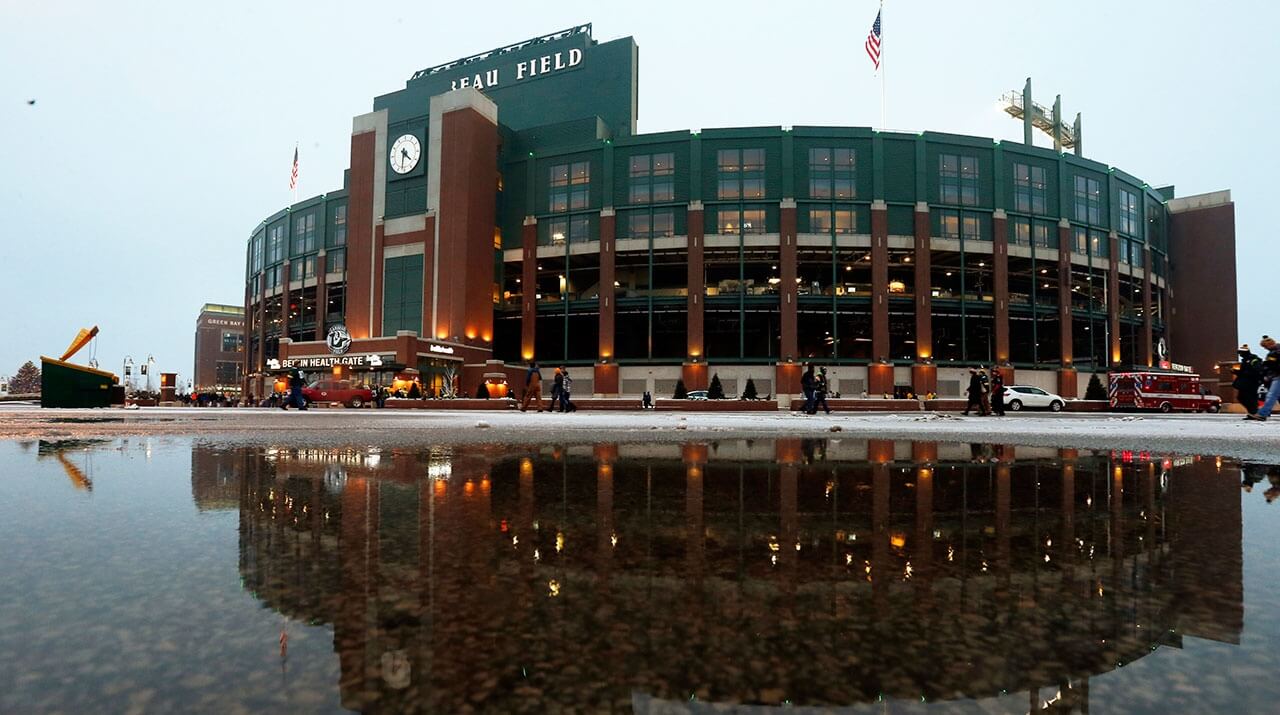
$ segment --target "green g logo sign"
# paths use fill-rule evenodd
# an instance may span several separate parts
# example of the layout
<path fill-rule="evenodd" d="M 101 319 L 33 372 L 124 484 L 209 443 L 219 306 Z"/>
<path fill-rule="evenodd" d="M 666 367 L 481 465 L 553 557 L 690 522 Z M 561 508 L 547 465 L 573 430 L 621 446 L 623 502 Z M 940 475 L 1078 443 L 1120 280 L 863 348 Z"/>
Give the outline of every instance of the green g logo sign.
<path fill-rule="evenodd" d="M 344 354 L 349 350 L 351 343 L 351 337 L 345 325 L 338 324 L 329 328 L 326 339 L 326 343 L 331 353 L 335 355 L 340 355 Z"/>

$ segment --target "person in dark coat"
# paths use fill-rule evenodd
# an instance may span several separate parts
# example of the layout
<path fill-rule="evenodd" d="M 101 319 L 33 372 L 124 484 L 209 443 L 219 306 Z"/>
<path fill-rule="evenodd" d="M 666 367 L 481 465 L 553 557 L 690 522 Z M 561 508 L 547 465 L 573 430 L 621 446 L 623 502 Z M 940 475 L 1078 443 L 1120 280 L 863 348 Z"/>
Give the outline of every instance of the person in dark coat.
<path fill-rule="evenodd" d="M 1268 419 L 1276 404 L 1280 399 L 1280 343 L 1265 334 L 1260 344 L 1269 351 L 1262 363 L 1262 374 L 1264 383 L 1269 385 L 1266 398 L 1263 404 L 1256 414 L 1247 414 L 1245 419 L 1264 421 Z"/>
<path fill-rule="evenodd" d="M 653 404 L 651 393 L 647 390 L 643 392 L 642 401 L 642 409 L 653 409 L 654 405 Z"/>
<path fill-rule="evenodd" d="M 548 412 L 555 412 L 558 406 L 563 413 L 563 390 L 564 384 L 563 379 L 563 374 L 560 368 L 556 368 L 550 395 L 550 404 L 548 408 Z"/>
<path fill-rule="evenodd" d="M 971 410 L 977 410 L 981 415 L 982 411 L 982 406 L 983 384 L 977 370 L 971 368 L 969 382 L 966 393 L 967 395 L 967 404 L 963 414 L 968 415 Z"/>
<path fill-rule="evenodd" d="M 1250 415 L 1256 414 L 1258 409 L 1258 390 L 1262 380 L 1262 359 L 1250 350 L 1248 344 L 1242 344 L 1238 351 L 1238 364 L 1233 367 L 1234 379 L 1231 386 L 1236 390 L 1238 400 Z"/>
<path fill-rule="evenodd" d="M 1005 411 L 1004 402 L 1005 392 L 1004 379 L 1002 374 L 998 369 L 992 371 L 991 382 L 991 408 L 993 413 L 998 416 L 1005 416 Z"/>
<path fill-rule="evenodd" d="M 306 401 L 302 391 L 305 384 L 305 380 L 300 369 L 296 366 L 290 369 L 288 380 L 289 392 L 286 401 L 281 405 L 281 409 L 286 409 L 291 404 L 301 410 L 307 410 Z"/>
<path fill-rule="evenodd" d="M 529 405 L 531 400 L 537 408 L 538 413 L 542 411 L 541 394 L 542 377 L 536 362 L 531 362 L 526 375 L 526 382 L 521 407 L 522 412 L 527 411 Z"/>
<path fill-rule="evenodd" d="M 560 396 L 561 413 L 566 413 L 572 411 L 576 411 L 576 406 L 571 402 L 572 380 L 569 374 L 566 366 L 562 366 L 559 371 L 562 376 Z"/>
<path fill-rule="evenodd" d="M 814 367 L 811 363 L 807 368 L 800 381 L 805 400 L 802 409 L 805 414 L 814 414 L 816 410 L 814 403 L 814 394 L 816 386 L 816 380 L 814 372 Z"/>
<path fill-rule="evenodd" d="M 830 414 L 831 410 L 827 403 L 826 398 L 829 391 L 829 385 L 826 367 L 820 368 L 813 389 L 813 404 L 810 413 L 815 415 L 820 405 L 826 414 Z"/>

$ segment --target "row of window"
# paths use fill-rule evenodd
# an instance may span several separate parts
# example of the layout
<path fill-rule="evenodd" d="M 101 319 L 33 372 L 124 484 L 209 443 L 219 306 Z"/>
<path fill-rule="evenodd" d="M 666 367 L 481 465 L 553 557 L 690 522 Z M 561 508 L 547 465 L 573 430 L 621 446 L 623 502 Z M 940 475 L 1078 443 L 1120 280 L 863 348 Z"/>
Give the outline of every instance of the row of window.
<path fill-rule="evenodd" d="M 293 215 L 294 233 L 290 244 L 286 246 L 288 222 L 282 221 L 254 235 L 250 242 L 250 273 L 260 272 L 264 264 L 269 265 L 281 262 L 287 255 L 296 257 L 319 250 L 318 208 Z M 331 229 L 326 242 L 327 248 L 345 246 L 347 235 L 347 205 L 342 204 L 331 207 L 329 214 Z"/>
<path fill-rule="evenodd" d="M 850 200 L 856 198 L 857 163 L 856 152 L 853 148 L 810 148 L 808 158 L 809 179 L 808 198 Z M 765 149 L 726 149 L 717 151 L 717 200 L 761 199 L 765 194 Z M 662 203 L 674 200 L 675 159 L 672 152 L 631 156 L 629 198 L 631 203 Z M 979 170 L 977 157 L 958 154 L 939 154 L 939 203 L 975 207 L 979 202 Z M 589 205 L 590 161 L 554 165 L 550 169 L 549 211 L 554 213 L 587 209 Z M 1023 163 L 1013 163 L 1013 211 L 1042 216 L 1047 213 L 1047 172 L 1045 167 Z M 1076 221 L 1096 225 L 1102 225 L 1102 185 L 1099 180 L 1077 175 L 1074 179 L 1074 215 Z M 1138 234 L 1138 200 L 1135 192 L 1119 189 L 1119 233 Z"/>
<path fill-rule="evenodd" d="M 290 272 L 291 280 L 313 279 L 316 275 L 318 255 L 310 255 L 299 259 L 292 263 Z M 330 250 L 326 256 L 326 272 L 331 274 L 346 272 L 346 249 Z M 262 274 L 262 279 L 265 289 L 269 290 L 282 286 L 284 264 L 269 266 Z"/>

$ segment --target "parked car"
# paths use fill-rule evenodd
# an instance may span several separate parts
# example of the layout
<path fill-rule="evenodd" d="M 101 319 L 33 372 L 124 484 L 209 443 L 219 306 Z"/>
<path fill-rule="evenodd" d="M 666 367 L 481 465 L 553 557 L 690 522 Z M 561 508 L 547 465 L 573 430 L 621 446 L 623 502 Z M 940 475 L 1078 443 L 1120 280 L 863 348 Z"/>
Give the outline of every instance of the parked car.
<path fill-rule="evenodd" d="M 1061 396 L 1047 392 L 1038 387 L 1022 385 L 1015 385 L 1006 387 L 1005 404 L 1009 411 L 1019 411 L 1025 408 L 1046 408 L 1054 412 L 1059 412 L 1065 407 L 1065 401 Z"/>
<path fill-rule="evenodd" d="M 373 401 L 373 391 L 369 388 L 354 384 L 348 380 L 318 380 L 303 388 L 303 395 L 308 404 L 315 402 L 339 402 L 355 409 Z"/>
<path fill-rule="evenodd" d="M 687 396 L 686 399 L 691 400 L 697 400 L 704 401 L 709 399 L 707 390 L 696 390 L 687 392 Z"/>

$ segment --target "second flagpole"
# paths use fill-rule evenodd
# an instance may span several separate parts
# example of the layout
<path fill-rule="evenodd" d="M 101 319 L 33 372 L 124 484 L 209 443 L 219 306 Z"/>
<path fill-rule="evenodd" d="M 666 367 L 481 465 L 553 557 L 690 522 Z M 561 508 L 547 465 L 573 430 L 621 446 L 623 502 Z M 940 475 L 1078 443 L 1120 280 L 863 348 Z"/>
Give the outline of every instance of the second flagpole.
<path fill-rule="evenodd" d="M 885 72 L 885 57 L 883 35 L 884 26 L 883 13 L 884 2 L 881 0 L 880 4 L 880 8 L 878 16 L 880 21 L 880 45 L 879 49 L 881 84 L 881 131 L 885 131 L 887 127 L 886 91 Z"/>

